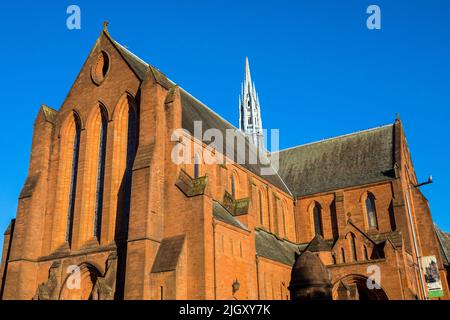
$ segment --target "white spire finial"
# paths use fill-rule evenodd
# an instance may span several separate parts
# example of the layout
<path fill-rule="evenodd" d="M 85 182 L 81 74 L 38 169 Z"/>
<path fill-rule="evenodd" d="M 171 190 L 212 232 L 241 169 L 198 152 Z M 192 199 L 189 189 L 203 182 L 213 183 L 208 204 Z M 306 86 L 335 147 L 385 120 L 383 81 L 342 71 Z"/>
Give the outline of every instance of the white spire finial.
<path fill-rule="evenodd" d="M 256 92 L 256 87 L 254 83 L 251 79 L 251 75 L 250 70 L 248 57 L 246 57 L 245 64 L 245 71 L 244 82 L 241 88 L 241 93 L 239 101 L 239 127 L 249 138 L 255 145 L 263 147 L 262 140 L 262 124 L 260 111 L 259 98 Z"/>

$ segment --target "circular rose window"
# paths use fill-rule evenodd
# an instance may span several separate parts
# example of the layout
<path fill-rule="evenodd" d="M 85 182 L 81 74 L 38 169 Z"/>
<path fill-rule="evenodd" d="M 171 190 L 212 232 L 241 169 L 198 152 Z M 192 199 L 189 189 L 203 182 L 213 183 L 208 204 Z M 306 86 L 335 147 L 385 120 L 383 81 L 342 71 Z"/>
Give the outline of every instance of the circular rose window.
<path fill-rule="evenodd" d="M 103 51 L 101 51 L 98 55 L 96 59 L 95 63 L 92 67 L 91 71 L 91 75 L 94 82 L 98 85 L 100 85 L 104 80 L 108 73 L 110 65 L 110 62 L 109 57 L 107 53 Z"/>

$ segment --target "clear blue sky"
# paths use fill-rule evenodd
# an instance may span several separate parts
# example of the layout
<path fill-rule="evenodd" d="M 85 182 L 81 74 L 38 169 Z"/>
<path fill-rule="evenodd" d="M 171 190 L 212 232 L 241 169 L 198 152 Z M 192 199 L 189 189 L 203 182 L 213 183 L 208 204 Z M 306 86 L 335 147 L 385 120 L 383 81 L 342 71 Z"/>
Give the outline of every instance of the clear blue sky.
<path fill-rule="evenodd" d="M 1 105 L 4 110 L 0 130 L 0 242 L 10 219 L 15 216 L 18 195 L 26 178 L 34 119 L 42 102 L 58 110 L 100 32 L 103 20 L 108 20 L 112 36 L 142 58 L 161 70 L 232 123 L 237 124 L 238 112 L 237 101 L 244 70 L 245 55 L 249 56 L 253 76 L 261 99 L 263 123 L 266 128 L 280 128 L 280 145 L 284 148 L 393 122 L 397 111 L 401 114 L 419 180 L 426 180 L 431 173 L 436 182 L 422 189 L 430 201 L 433 217 L 443 229 L 450 231 L 448 200 L 449 166 L 450 88 L 450 0 L 391 0 L 301 1 L 297 0 L 257 1 L 206 0 L 174 1 L 80 1 L 22 1 L 1 1 L 0 8 L 1 51 L 0 68 Z M 372 32 L 366 28 L 366 8 L 371 4 L 379 4 L 382 14 L 382 30 Z M 69 4 L 79 4 L 82 13 L 81 30 L 69 31 L 66 27 L 66 9 Z"/>

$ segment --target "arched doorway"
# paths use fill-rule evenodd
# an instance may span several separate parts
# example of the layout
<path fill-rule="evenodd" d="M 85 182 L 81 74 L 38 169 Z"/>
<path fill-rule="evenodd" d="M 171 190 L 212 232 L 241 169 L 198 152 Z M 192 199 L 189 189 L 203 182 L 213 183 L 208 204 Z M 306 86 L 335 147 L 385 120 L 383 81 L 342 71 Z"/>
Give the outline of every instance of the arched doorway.
<path fill-rule="evenodd" d="M 364 276 L 360 275 L 348 275 L 337 281 L 333 286 L 332 292 L 333 296 L 333 300 L 389 300 L 387 295 L 382 287 L 378 289 L 374 287 L 370 288 L 368 285 L 368 278 Z M 369 283 L 371 282 L 369 279 Z"/>
<path fill-rule="evenodd" d="M 90 300 L 95 299 L 94 289 L 97 279 L 101 275 L 97 268 L 90 264 L 83 264 L 77 267 L 79 268 L 74 268 L 72 274 L 69 274 L 63 284 L 60 294 L 60 300 Z"/>

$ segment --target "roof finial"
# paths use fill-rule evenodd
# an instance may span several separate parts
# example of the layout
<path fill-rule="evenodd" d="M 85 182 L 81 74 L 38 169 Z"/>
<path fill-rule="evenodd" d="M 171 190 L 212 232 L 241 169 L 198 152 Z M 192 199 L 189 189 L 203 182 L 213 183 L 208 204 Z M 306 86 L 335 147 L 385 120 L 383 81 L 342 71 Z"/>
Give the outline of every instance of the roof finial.
<path fill-rule="evenodd" d="M 103 29 L 104 31 L 108 31 L 108 28 L 109 22 L 105 20 L 103 23 Z"/>
<path fill-rule="evenodd" d="M 395 118 L 396 122 L 400 121 L 400 116 L 398 112 L 396 114 L 396 120 Z"/>

